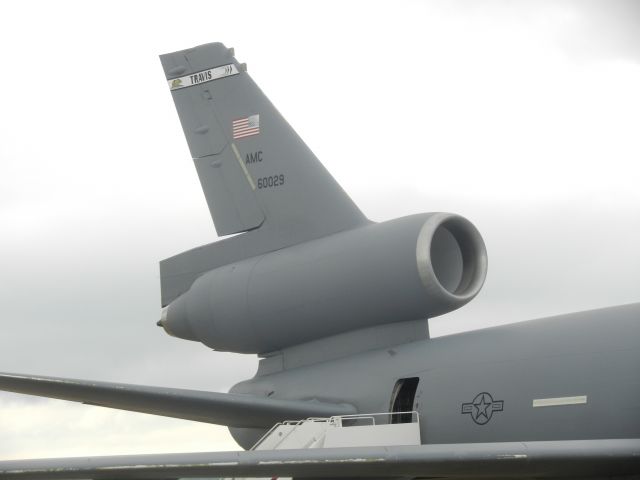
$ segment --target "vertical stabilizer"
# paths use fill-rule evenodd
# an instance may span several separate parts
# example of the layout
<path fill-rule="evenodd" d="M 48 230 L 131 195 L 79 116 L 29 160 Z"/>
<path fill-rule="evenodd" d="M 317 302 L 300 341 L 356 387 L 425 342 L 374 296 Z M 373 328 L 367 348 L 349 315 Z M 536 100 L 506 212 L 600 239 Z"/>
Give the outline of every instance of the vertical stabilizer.
<path fill-rule="evenodd" d="M 232 50 L 218 42 L 160 56 L 162 64 L 218 235 L 226 235 L 260 228 L 272 232 L 285 245 L 319 237 L 365 224 L 367 220 L 353 202 L 269 101 L 247 73 L 245 66 L 237 62 Z M 286 69 L 286 64 L 278 63 L 278 70 Z"/>

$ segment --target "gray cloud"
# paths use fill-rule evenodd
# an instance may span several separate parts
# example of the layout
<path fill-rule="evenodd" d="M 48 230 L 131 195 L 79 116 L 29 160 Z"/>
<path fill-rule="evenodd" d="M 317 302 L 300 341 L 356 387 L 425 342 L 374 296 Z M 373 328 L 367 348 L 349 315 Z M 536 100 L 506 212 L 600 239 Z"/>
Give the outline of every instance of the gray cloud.
<path fill-rule="evenodd" d="M 4 45 L 21 44 L 21 49 L 8 49 L 0 73 L 14 82 L 2 91 L 0 186 L 0 305 L 0 370 L 222 391 L 255 373 L 256 357 L 214 352 L 197 343 L 172 339 L 154 325 L 159 315 L 158 260 L 216 239 L 155 55 L 213 40 L 232 42 L 254 76 L 361 207 L 375 221 L 423 211 L 455 211 L 474 221 L 486 240 L 490 258 L 488 282 L 478 298 L 460 311 L 432 320 L 433 333 L 442 334 L 571 311 L 639 301 L 640 202 L 637 195 L 637 111 L 628 88 L 620 90 L 624 97 L 613 103 L 608 94 L 623 77 L 572 96 L 581 74 L 562 76 L 545 58 L 559 52 L 571 63 L 604 59 L 638 60 L 637 2 L 482 2 L 338 4 L 316 10 L 317 22 L 294 22 L 284 14 L 292 4 L 253 4 L 257 14 L 245 17 L 243 29 L 220 22 L 213 39 L 210 20 L 238 16 L 237 7 L 210 4 L 176 31 L 182 13 L 168 3 L 156 8 L 157 19 L 149 21 L 149 9 L 130 5 L 100 12 L 106 19 L 96 23 L 97 12 L 84 4 L 42 5 L 42 24 L 0 32 Z M 48 401 L 1 393 L 2 405 L 54 408 Z M 18 26 L 38 21 L 29 9 L 13 12 Z M 32 68 L 35 61 L 51 76 L 27 75 L 15 76 Z M 537 71 L 555 87 L 538 91 Z M 523 72 L 504 64 L 503 59 L 520 60 Z M 100 442 L 100 432 L 82 437 L 84 442 Z M 592 111 L 593 103 L 617 108 Z M 0 456 L 11 439 L 2 437 Z M 33 30 L 41 34 L 30 44 Z M 328 37 L 326 27 L 337 22 Z M 120 25 L 116 38 L 111 25 Z"/>
<path fill-rule="evenodd" d="M 525 28 L 531 28 L 547 33 L 547 39 L 551 39 L 566 52 L 568 58 L 574 61 L 601 59 L 640 61 L 640 3 L 634 0 L 494 0 L 476 1 L 462 0 L 453 3 L 455 7 L 454 11 L 462 17 L 468 15 L 481 22 L 486 21 L 492 24 L 496 17 L 505 23 L 520 24 Z"/>
<path fill-rule="evenodd" d="M 593 0 L 577 1 L 567 2 L 567 6 L 571 6 L 579 16 L 574 26 L 575 30 L 558 34 L 562 44 L 574 58 L 589 57 L 626 60 L 631 60 L 640 64 L 640 3 L 633 0 Z"/>

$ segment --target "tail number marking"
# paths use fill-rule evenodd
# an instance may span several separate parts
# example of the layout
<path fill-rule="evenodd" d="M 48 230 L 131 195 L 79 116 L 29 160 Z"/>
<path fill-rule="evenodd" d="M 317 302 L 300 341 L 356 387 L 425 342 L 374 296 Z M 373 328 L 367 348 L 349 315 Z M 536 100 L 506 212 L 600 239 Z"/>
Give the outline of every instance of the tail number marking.
<path fill-rule="evenodd" d="M 258 177 L 257 184 L 258 189 L 272 188 L 275 187 L 280 186 L 284 184 L 285 178 L 284 174 L 280 174 L 278 175 L 269 176 L 265 177 L 259 178 Z"/>

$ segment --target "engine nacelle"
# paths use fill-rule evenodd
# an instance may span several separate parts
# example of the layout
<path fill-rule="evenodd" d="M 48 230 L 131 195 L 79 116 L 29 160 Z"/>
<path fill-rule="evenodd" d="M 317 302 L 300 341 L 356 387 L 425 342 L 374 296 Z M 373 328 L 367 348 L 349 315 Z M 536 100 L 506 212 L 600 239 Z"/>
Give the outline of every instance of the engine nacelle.
<path fill-rule="evenodd" d="M 434 317 L 461 307 L 475 297 L 483 285 L 487 270 L 487 254 L 481 235 L 469 221 L 460 216 L 444 213 L 414 215 L 354 229 L 268 253 L 211 270 L 197 279 L 189 290 L 169 304 L 163 311 L 161 324 L 168 333 L 179 338 L 199 341 L 216 350 L 246 353 L 265 353 L 344 332 L 389 323 Z"/>

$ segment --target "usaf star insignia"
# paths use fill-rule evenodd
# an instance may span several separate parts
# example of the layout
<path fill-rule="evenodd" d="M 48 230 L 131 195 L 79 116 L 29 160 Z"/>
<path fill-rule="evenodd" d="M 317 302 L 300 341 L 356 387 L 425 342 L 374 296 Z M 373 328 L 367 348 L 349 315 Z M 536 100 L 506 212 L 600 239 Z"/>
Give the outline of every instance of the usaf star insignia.
<path fill-rule="evenodd" d="M 500 400 L 494 400 L 490 394 L 486 392 L 482 392 L 475 397 L 471 403 L 462 403 L 461 414 L 469 414 L 474 422 L 479 425 L 484 425 L 490 421 L 494 412 L 499 412 L 503 411 L 504 405 L 504 401 Z"/>

